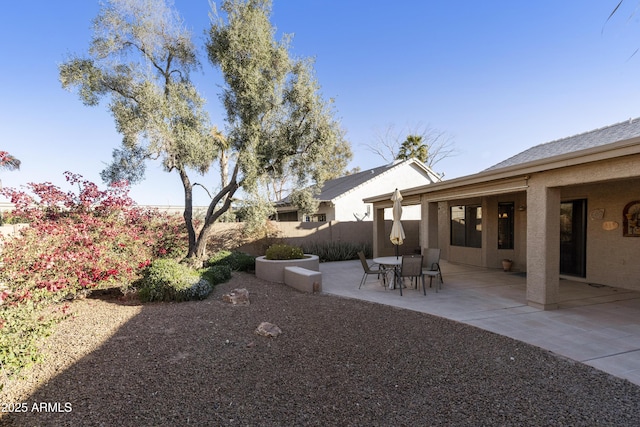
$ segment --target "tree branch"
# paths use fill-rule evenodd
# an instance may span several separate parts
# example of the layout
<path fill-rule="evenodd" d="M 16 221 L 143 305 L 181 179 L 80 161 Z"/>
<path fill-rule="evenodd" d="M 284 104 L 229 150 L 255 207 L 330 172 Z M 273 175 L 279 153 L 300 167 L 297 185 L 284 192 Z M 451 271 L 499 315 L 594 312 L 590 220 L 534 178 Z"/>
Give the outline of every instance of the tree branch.
<path fill-rule="evenodd" d="M 234 168 L 233 173 L 231 178 L 226 186 L 222 188 L 220 192 L 214 197 L 209 205 L 205 218 L 205 224 L 213 223 L 224 211 L 224 206 L 231 203 L 231 196 L 234 194 L 238 187 L 237 178 L 239 170 L 239 165 L 237 162 Z M 227 199 L 222 208 L 215 212 L 215 208 L 217 205 L 226 195 Z"/>
<path fill-rule="evenodd" d="M 195 182 L 197 183 L 193 183 L 193 186 L 199 186 L 204 189 L 207 194 L 211 200 L 212 196 L 208 189 L 202 184 Z"/>

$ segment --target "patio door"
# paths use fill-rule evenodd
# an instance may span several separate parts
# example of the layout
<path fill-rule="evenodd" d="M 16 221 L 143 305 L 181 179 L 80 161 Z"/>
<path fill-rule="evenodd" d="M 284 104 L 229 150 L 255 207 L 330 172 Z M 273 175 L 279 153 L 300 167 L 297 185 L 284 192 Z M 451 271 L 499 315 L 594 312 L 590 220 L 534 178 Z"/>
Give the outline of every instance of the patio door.
<path fill-rule="evenodd" d="M 586 277 L 586 200 L 583 199 L 579 200 L 561 202 L 560 223 L 560 274 L 582 277 Z"/>

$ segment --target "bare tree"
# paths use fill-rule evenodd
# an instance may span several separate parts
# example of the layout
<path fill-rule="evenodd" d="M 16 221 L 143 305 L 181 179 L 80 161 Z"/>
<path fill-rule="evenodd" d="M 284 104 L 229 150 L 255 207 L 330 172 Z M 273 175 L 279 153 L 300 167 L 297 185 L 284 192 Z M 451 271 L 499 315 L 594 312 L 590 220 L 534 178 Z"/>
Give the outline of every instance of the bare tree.
<path fill-rule="evenodd" d="M 457 154 L 453 137 L 445 132 L 435 129 L 428 125 L 417 125 L 413 128 L 405 127 L 398 131 L 393 124 L 386 126 L 383 132 L 377 131 L 375 145 L 365 145 L 369 150 L 383 158 L 385 161 L 390 162 L 402 158 L 401 153 L 403 153 L 403 145 L 409 137 L 420 140 L 427 153 L 426 159 L 420 159 L 428 166 L 432 168 L 441 160 Z"/>

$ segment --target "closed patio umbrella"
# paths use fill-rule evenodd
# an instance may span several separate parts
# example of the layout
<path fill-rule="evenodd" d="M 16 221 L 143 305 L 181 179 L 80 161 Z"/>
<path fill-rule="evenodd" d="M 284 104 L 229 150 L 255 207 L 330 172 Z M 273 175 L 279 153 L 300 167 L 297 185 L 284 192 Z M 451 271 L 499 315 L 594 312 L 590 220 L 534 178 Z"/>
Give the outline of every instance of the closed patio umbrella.
<path fill-rule="evenodd" d="M 395 245 L 396 253 L 396 257 L 398 257 L 398 246 L 402 244 L 405 238 L 405 234 L 401 222 L 402 210 L 402 206 L 401 202 L 403 198 L 401 194 L 397 188 L 390 199 L 393 201 L 393 222 L 390 237 L 391 242 Z"/>

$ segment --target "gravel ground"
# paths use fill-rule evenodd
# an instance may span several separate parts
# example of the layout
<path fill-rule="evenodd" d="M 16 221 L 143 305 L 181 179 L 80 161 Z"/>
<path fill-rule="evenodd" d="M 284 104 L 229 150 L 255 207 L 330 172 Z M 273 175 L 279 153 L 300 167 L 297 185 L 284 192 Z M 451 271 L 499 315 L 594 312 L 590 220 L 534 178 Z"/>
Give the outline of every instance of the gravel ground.
<path fill-rule="evenodd" d="M 108 299 L 89 299 L 73 302 L 74 317 L 60 324 L 45 346 L 48 362 L 28 372 L 27 378 L 7 384 L 1 398 L 3 412 L 0 424 L 12 426 L 183 426 L 303 426 L 390 426 L 623 426 L 640 425 L 640 388 L 626 381 L 521 342 L 466 325 L 426 314 L 326 295 L 305 295 L 283 285 L 263 282 L 248 274 L 236 273 L 231 281 L 219 286 L 206 301 L 171 304 L 139 304 Z M 250 306 L 233 306 L 222 301 L 221 295 L 241 286 L 250 290 Z M 284 331 L 277 339 L 258 336 L 253 332 L 262 321 L 274 323 Z M 6 413 L 17 408 L 26 412 Z"/>

